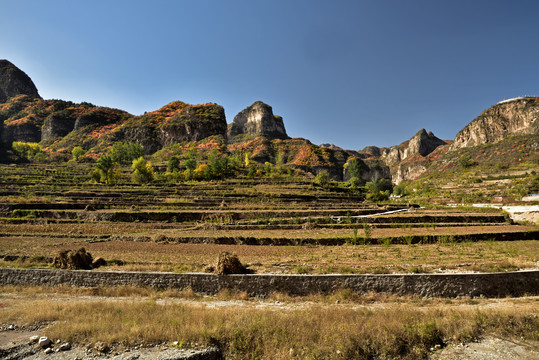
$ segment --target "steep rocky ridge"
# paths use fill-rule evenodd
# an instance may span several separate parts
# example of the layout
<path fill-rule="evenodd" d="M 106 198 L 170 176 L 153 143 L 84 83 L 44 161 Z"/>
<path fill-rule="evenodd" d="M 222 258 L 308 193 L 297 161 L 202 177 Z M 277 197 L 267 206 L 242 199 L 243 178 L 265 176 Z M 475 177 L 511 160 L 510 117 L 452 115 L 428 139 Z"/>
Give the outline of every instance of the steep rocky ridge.
<path fill-rule="evenodd" d="M 28 75 L 7 60 L 0 60 L 0 104 L 15 96 L 23 94 L 31 96 L 31 97 L 40 98 L 36 87 Z"/>
<path fill-rule="evenodd" d="M 219 105 L 211 103 L 198 105 L 191 105 L 179 101 L 175 101 L 155 111 L 139 116 L 131 118 L 104 138 L 109 142 L 120 141 L 140 143 L 143 147 L 145 153 L 151 154 L 164 147 L 181 142 L 193 142 L 201 140 L 210 136 L 219 135 L 226 139 L 227 126 L 224 108 Z"/>
<path fill-rule="evenodd" d="M 272 107 L 260 101 L 256 101 L 255 103 L 238 113 L 229 127 L 228 136 L 230 139 L 241 134 L 246 134 L 258 136 L 264 136 L 270 139 L 287 139 L 288 137 L 284 125 L 282 117 L 273 114 Z"/>
<path fill-rule="evenodd" d="M 456 136 L 450 150 L 454 150 L 466 147 L 475 146 L 488 143 L 495 143 L 511 135 L 535 134 L 539 134 L 539 98 L 533 97 L 521 97 L 500 102 L 482 112 L 481 114 L 462 129 Z"/>
<path fill-rule="evenodd" d="M 393 146 L 389 148 L 382 149 L 380 155 L 388 165 L 393 164 L 415 155 L 427 156 L 439 146 L 447 144 L 446 142 L 436 137 L 432 132 L 428 132 L 424 129 L 422 129 L 411 138 L 411 139 L 396 146 Z"/>
<path fill-rule="evenodd" d="M 141 143 L 146 154 L 151 154 L 166 146 L 179 142 L 198 141 L 209 136 L 218 135 L 226 138 L 227 125 L 223 107 L 215 104 L 191 105 L 178 101 L 169 104 L 158 110 L 139 116 L 134 116 L 122 110 L 95 106 L 88 103 L 75 104 L 71 102 L 59 100 L 44 100 L 26 95 L 20 95 L 10 99 L 0 107 L 0 143 L 8 149 L 13 141 L 40 142 L 50 151 L 57 151 L 61 149 L 69 149 L 75 146 L 82 146 L 86 151 L 91 149 L 96 153 L 103 151 L 114 142 L 120 141 Z"/>

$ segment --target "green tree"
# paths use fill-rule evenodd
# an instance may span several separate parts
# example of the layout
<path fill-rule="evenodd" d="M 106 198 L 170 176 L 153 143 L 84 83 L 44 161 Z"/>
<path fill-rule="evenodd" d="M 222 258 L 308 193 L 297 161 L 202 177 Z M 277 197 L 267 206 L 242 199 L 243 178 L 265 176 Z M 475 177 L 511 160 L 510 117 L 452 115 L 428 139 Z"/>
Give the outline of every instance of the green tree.
<path fill-rule="evenodd" d="M 80 162 L 85 154 L 85 153 L 84 149 L 80 146 L 75 146 L 72 150 L 72 159 L 76 162 Z"/>
<path fill-rule="evenodd" d="M 347 162 L 346 167 L 347 165 L 347 171 L 350 177 L 350 178 L 355 177 L 359 178 L 360 179 L 362 178 L 362 174 L 369 170 L 369 167 L 360 159 L 355 157 L 353 158 Z"/>
<path fill-rule="evenodd" d="M 187 153 L 184 158 L 185 159 L 184 164 L 187 169 L 191 170 L 195 170 L 197 167 L 197 151 L 193 146 Z"/>
<path fill-rule="evenodd" d="M 357 190 L 359 189 L 364 185 L 364 181 L 363 180 L 359 178 L 354 176 L 353 178 L 352 176 L 348 182 L 348 186 L 353 190 Z"/>
<path fill-rule="evenodd" d="M 134 170 L 132 176 L 134 181 L 140 184 L 143 184 L 151 182 L 154 180 L 154 170 L 151 162 L 147 162 L 142 156 L 132 161 L 132 169 Z"/>
<path fill-rule="evenodd" d="M 213 150 L 208 159 L 209 172 L 213 178 L 222 178 L 231 174 L 232 170 L 231 161 L 227 155 L 220 155 L 217 150 Z"/>
<path fill-rule="evenodd" d="M 122 164 L 129 164 L 134 160 L 140 158 L 143 154 L 143 149 L 141 145 L 137 143 L 123 142 L 118 142 L 120 143 L 115 143 L 110 151 L 110 155 L 113 161 Z"/>
<path fill-rule="evenodd" d="M 173 156 L 169 158 L 167 168 L 169 173 L 178 172 L 180 169 L 180 161 L 178 157 L 174 156 Z"/>
<path fill-rule="evenodd" d="M 393 193 L 398 196 L 406 196 L 407 194 L 406 184 L 405 182 L 401 182 L 393 188 Z"/>
<path fill-rule="evenodd" d="M 370 200 L 375 202 L 388 200 L 392 190 L 392 184 L 390 180 L 382 178 L 375 177 L 372 182 L 367 182 L 366 186 L 367 192 L 366 199 Z"/>
<path fill-rule="evenodd" d="M 327 171 L 325 170 L 321 170 L 316 176 L 313 182 L 313 183 L 315 186 L 319 186 L 325 188 L 329 187 L 329 175 Z"/>
<path fill-rule="evenodd" d="M 118 165 L 112 160 L 111 156 L 104 154 L 99 158 L 94 166 L 100 173 L 101 177 L 100 182 L 104 182 L 110 185 L 116 184 L 118 180 L 120 175 L 120 171 Z"/>
<path fill-rule="evenodd" d="M 12 143 L 12 149 L 16 155 L 21 158 L 29 160 L 36 159 L 42 152 L 41 146 L 37 143 L 23 142 L 17 141 Z"/>
<path fill-rule="evenodd" d="M 475 164 L 469 155 L 463 155 L 465 156 L 461 156 L 457 161 L 459 165 L 463 168 L 467 168 L 472 166 Z"/>

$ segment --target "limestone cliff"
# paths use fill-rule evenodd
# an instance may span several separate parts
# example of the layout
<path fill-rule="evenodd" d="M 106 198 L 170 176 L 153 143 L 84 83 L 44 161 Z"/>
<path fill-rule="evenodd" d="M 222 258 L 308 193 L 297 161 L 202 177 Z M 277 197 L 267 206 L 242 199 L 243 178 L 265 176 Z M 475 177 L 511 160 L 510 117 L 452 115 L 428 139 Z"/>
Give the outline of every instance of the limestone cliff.
<path fill-rule="evenodd" d="M 422 129 L 409 140 L 399 145 L 390 147 L 390 148 L 381 149 L 381 156 L 388 165 L 393 164 L 415 155 L 427 156 L 439 146 L 447 144 L 446 142 L 436 137 L 432 132 L 428 132 L 424 129 Z"/>
<path fill-rule="evenodd" d="M 31 97 L 40 98 L 36 87 L 28 75 L 23 72 L 10 62 L 6 60 L 0 60 L 0 104 L 15 96 L 23 94 L 31 96 Z"/>
<path fill-rule="evenodd" d="M 539 98 L 531 97 L 523 97 L 506 100 L 498 103 L 483 112 L 460 131 L 456 136 L 450 150 L 490 143 L 498 142 L 508 136 L 512 135 L 535 134 L 539 134 Z"/>
<path fill-rule="evenodd" d="M 256 101 L 255 103 L 243 110 L 235 116 L 233 123 L 229 126 L 228 135 L 229 139 L 241 134 L 247 134 L 257 136 L 264 136 L 270 139 L 287 139 L 288 137 L 284 125 L 282 117 L 273 114 L 272 107 L 260 101 Z"/>
<path fill-rule="evenodd" d="M 218 135 L 226 138 L 227 125 L 223 106 L 211 103 L 199 105 L 191 105 L 179 101 L 175 101 L 155 111 L 139 116 L 133 117 L 103 139 L 109 142 L 121 141 L 128 142 L 133 142 L 141 144 L 146 154 L 151 154 L 162 148 L 176 143 L 198 141 L 213 135 Z"/>

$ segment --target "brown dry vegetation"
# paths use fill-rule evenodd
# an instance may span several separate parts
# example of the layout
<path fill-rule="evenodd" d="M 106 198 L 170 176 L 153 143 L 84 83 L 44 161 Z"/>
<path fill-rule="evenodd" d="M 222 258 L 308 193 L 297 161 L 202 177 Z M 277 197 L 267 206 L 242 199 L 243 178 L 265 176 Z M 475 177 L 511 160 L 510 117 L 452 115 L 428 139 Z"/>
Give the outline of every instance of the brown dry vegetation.
<path fill-rule="evenodd" d="M 79 239 L 57 239 L 17 237 L 5 237 L 0 240 L 0 253 L 33 256 L 53 256 L 59 251 L 77 248 L 82 245 L 96 257 L 102 257 L 107 260 L 118 259 L 124 261 L 126 265 L 119 267 L 113 265 L 108 267 L 120 270 L 156 271 L 202 271 L 205 265 L 214 264 L 222 250 L 237 254 L 242 262 L 258 272 L 299 273 L 366 273 L 447 271 L 451 269 L 462 271 L 501 271 L 537 268 L 539 259 L 539 241 L 523 241 L 501 242 L 492 241 L 439 244 L 422 244 L 400 245 L 393 244 L 377 245 L 308 246 L 260 246 L 236 245 L 185 244 L 121 241 L 84 242 Z M 30 259 L 19 264 L 0 260 L 0 266 L 32 266 Z"/>
<path fill-rule="evenodd" d="M 205 266 L 214 264 L 222 251 L 237 254 L 241 262 L 259 273 L 402 273 L 462 271 L 506 271 L 537 268 L 539 264 L 539 240 L 529 240 L 538 228 L 530 225 L 509 225 L 496 209 L 430 207 L 378 219 L 358 220 L 350 216 L 396 208 L 395 203 L 377 204 L 362 203 L 362 197 L 340 185 L 333 191 L 312 186 L 307 178 L 259 179 L 231 179 L 221 182 L 154 183 L 147 186 L 134 186 L 126 182 L 114 187 L 86 183 L 88 166 L 82 164 L 60 165 L 52 171 L 46 166 L 32 164 L 20 166 L 0 166 L 4 175 L 0 180 L 0 256 L 9 255 L 8 259 L 0 260 L 0 267 L 49 267 L 47 260 L 62 251 L 83 247 L 94 256 L 110 260 L 106 270 L 167 271 L 202 271 Z M 302 299 L 275 293 L 265 300 L 247 298 L 246 293 L 223 292 L 215 297 L 201 296 L 189 290 L 159 292 L 151 289 L 132 287 L 72 288 L 0 287 L 0 317 L 2 323 L 49 323 L 45 331 L 49 336 L 83 344 L 99 341 L 129 345 L 178 341 L 185 347 L 201 344 L 218 343 L 228 358 L 281 359 L 392 358 L 425 359 L 430 347 L 475 339 L 485 334 L 539 340 L 538 299 L 534 297 L 517 299 L 432 299 L 409 297 L 399 298 L 377 294 L 361 296 L 342 290 L 330 295 L 312 295 Z M 270 239 L 338 239 L 347 244 L 335 246 L 270 246 L 183 244 L 175 242 L 204 237 L 211 239 L 220 237 Z M 125 217 L 117 221 L 99 221 L 85 215 L 102 213 L 108 215 L 119 212 Z M 456 235 L 490 234 L 487 241 L 472 242 Z M 413 235 L 437 235 L 430 243 L 412 244 Z M 523 235 L 515 241 L 499 241 L 510 231 Z M 161 215 L 159 222 L 138 216 L 146 213 Z M 184 212 L 197 214 L 188 220 L 177 217 Z M 341 216 L 341 222 L 332 221 L 331 215 Z M 398 237 L 401 244 L 392 243 L 391 237 Z"/>
<path fill-rule="evenodd" d="M 539 319 L 536 314 L 538 298 L 486 300 L 465 299 L 457 300 L 368 297 L 364 301 L 343 291 L 323 298 L 296 300 L 282 304 L 288 298 L 277 295 L 278 303 L 273 300 L 236 300 L 228 307 L 208 297 L 194 303 L 192 294 L 187 293 L 184 300 L 175 297 L 183 294 L 160 293 L 130 289 L 102 292 L 99 297 L 73 297 L 72 290 L 64 287 L 59 290 L 48 288 L 26 288 L 20 293 L 18 288 L 2 288 L 0 316 L 4 321 L 17 324 L 50 323 L 44 333 L 54 339 L 58 338 L 82 344 L 90 344 L 99 341 L 120 345 L 152 344 L 177 341 L 187 347 L 197 344 L 218 344 L 225 352 L 226 358 L 251 359 L 261 358 L 282 359 L 298 358 L 307 359 L 369 359 L 375 356 L 384 356 L 389 358 L 416 359 L 426 357 L 431 347 L 454 342 L 466 342 L 478 338 L 487 333 L 507 337 L 520 337 L 533 343 L 538 341 Z M 102 297 L 110 294 L 130 297 Z"/>

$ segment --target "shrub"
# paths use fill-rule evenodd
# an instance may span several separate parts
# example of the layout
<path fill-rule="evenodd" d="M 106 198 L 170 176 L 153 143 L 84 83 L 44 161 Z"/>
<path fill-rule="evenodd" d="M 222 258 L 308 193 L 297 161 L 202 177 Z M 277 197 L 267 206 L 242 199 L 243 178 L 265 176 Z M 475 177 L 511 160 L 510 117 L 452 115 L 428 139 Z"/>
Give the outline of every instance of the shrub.
<path fill-rule="evenodd" d="M 115 143 L 110 151 L 110 155 L 113 161 L 122 164 L 128 164 L 134 160 L 140 158 L 143 154 L 143 149 L 141 145 L 136 143 L 132 143 L 126 142 L 128 143 L 119 142 L 121 143 Z"/>
<path fill-rule="evenodd" d="M 102 155 L 97 161 L 94 166 L 98 171 L 100 175 L 100 179 L 99 182 L 104 182 L 110 185 L 116 184 L 118 180 L 120 175 L 120 171 L 118 165 L 112 160 L 111 156 L 107 155 Z M 96 174 L 93 173 L 91 175 L 93 179 Z"/>
<path fill-rule="evenodd" d="M 329 175 L 327 171 L 323 170 L 324 171 L 320 171 L 316 176 L 313 182 L 314 185 L 317 186 L 323 187 L 325 188 L 329 186 Z"/>
<path fill-rule="evenodd" d="M 216 151 L 212 151 L 208 159 L 208 164 L 210 172 L 210 176 L 213 178 L 222 178 L 231 174 L 232 170 L 231 162 L 228 156 L 224 155 L 219 155 Z"/>
<path fill-rule="evenodd" d="M 393 193 L 398 196 L 403 196 L 407 195 L 406 185 L 405 182 L 401 182 L 393 188 Z"/>
<path fill-rule="evenodd" d="M 376 202 L 381 201 L 385 201 L 389 199 L 389 196 L 392 190 L 392 185 L 390 180 L 382 178 L 372 180 L 374 181 L 366 183 L 367 193 L 366 199 Z"/>
<path fill-rule="evenodd" d="M 356 190 L 363 186 L 364 185 L 364 181 L 361 179 L 355 176 L 353 178 L 352 176 L 348 182 L 348 185 L 351 189 Z"/>
<path fill-rule="evenodd" d="M 197 168 L 197 162 L 196 158 L 197 156 L 197 152 L 195 148 L 191 148 L 185 156 L 185 159 L 184 164 L 187 169 L 194 170 Z"/>
<path fill-rule="evenodd" d="M 352 158 L 346 165 L 346 166 L 348 173 L 351 178 L 355 177 L 360 178 L 363 173 L 369 170 L 368 166 L 360 159 L 358 158 Z"/>
<path fill-rule="evenodd" d="M 77 146 L 73 148 L 71 154 L 72 152 L 72 159 L 76 162 L 80 162 L 85 154 L 85 153 L 84 149 L 80 146 Z"/>
<path fill-rule="evenodd" d="M 468 168 L 474 165 L 474 163 L 472 159 L 471 159 L 469 155 L 465 155 L 461 157 L 457 160 L 457 161 L 460 167 L 461 166 L 463 168 Z"/>
<path fill-rule="evenodd" d="M 132 175 L 133 179 L 136 183 L 143 184 L 151 182 L 154 180 L 154 170 L 151 162 L 147 162 L 142 156 L 132 161 L 132 169 L 134 170 Z"/>
<path fill-rule="evenodd" d="M 42 151 L 41 147 L 38 143 L 34 143 L 24 142 L 17 141 L 12 143 L 12 148 L 15 154 L 21 158 L 25 159 L 30 160 L 34 159 L 40 155 Z"/>
<path fill-rule="evenodd" d="M 168 160 L 168 164 L 167 168 L 170 173 L 177 172 L 180 170 L 180 161 L 178 157 L 174 156 L 173 156 Z"/>

